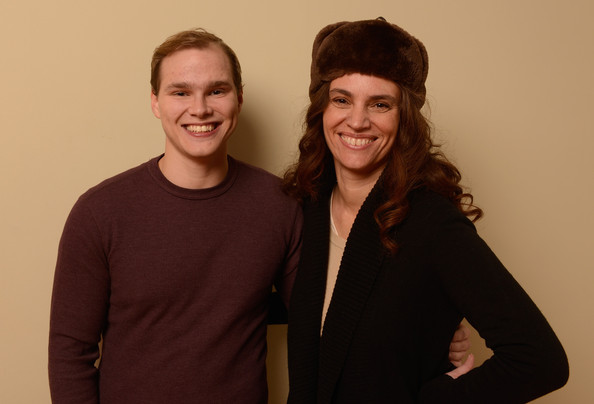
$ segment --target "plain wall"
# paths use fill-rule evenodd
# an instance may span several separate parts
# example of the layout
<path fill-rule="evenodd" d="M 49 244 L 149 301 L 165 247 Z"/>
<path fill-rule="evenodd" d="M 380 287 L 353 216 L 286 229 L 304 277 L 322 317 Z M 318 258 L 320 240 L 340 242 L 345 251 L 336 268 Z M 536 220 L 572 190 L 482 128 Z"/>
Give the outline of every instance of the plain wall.
<path fill-rule="evenodd" d="M 222 37 L 237 52 L 244 70 L 245 102 L 238 129 L 231 141 L 231 154 L 279 174 L 294 158 L 307 99 L 311 42 L 320 28 L 335 21 L 385 17 L 424 41 L 429 53 L 428 99 L 437 137 L 460 170 L 486 215 L 477 225 L 480 233 L 541 309 L 564 344 L 570 360 L 571 374 L 568 386 L 537 401 L 541 403 L 594 403 L 593 293 L 594 165 L 591 156 L 594 140 L 591 120 L 594 96 L 593 5 L 588 1 L 397 1 L 241 1 L 71 0 L 0 2 L 0 120 L 2 124 L 0 170 L 0 403 L 48 403 L 47 360 L 48 316 L 57 246 L 66 216 L 78 196 L 97 182 L 160 154 L 165 142 L 159 121 L 151 115 L 149 100 L 149 64 L 153 49 L 170 34 L 200 25 Z M 270 355 L 271 403 L 282 403 L 286 393 L 285 326 L 270 327 Z M 484 357 L 479 339 L 475 339 L 475 350 Z"/>

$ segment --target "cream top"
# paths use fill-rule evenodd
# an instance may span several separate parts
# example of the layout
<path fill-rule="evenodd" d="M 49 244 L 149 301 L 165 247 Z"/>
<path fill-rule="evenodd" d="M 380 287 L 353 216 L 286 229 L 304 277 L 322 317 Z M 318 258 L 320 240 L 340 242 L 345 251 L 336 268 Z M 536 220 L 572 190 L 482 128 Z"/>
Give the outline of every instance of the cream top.
<path fill-rule="evenodd" d="M 322 326 L 321 331 L 322 333 L 325 319 L 337 278 L 343 253 L 346 245 L 346 239 L 341 238 L 337 233 L 332 216 L 332 197 L 331 195 L 330 206 L 330 223 L 331 229 L 330 233 L 329 256 L 327 272 L 326 289 L 322 317 Z"/>

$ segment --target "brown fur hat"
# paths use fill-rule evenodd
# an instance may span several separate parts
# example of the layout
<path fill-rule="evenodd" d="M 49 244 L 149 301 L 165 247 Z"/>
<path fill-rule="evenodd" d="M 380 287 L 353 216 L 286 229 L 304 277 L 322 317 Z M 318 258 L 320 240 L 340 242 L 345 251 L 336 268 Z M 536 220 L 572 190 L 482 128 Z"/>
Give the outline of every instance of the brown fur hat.
<path fill-rule="evenodd" d="M 319 89 L 323 82 L 328 82 L 345 74 L 358 73 L 386 78 L 406 87 L 419 95 L 424 100 L 426 92 L 425 83 L 428 72 L 428 56 L 424 45 L 417 39 L 396 25 L 388 23 L 381 17 L 374 20 L 366 20 L 351 22 L 340 22 L 326 26 L 317 35 L 314 41 L 312 54 L 311 81 L 309 90 L 310 98 Z"/>

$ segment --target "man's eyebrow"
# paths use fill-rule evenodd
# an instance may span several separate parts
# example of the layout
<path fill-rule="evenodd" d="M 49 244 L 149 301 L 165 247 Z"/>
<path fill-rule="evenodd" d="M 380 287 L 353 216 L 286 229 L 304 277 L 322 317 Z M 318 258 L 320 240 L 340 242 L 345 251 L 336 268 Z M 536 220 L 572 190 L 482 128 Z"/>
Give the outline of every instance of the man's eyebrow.
<path fill-rule="evenodd" d="M 191 82 L 183 81 L 181 82 L 175 82 L 168 84 L 165 88 L 166 90 L 185 89 L 189 89 L 195 86 Z M 218 80 L 207 83 L 206 86 L 207 88 L 226 87 L 232 87 L 232 85 L 229 81 L 223 80 Z"/>
<path fill-rule="evenodd" d="M 176 90 L 181 89 L 186 89 L 192 86 L 187 82 L 174 82 L 169 84 L 163 89 L 166 91 Z"/>
<path fill-rule="evenodd" d="M 217 80 L 219 81 L 214 81 L 210 83 L 209 83 L 208 87 L 232 87 L 232 83 L 228 81 L 224 80 Z"/>

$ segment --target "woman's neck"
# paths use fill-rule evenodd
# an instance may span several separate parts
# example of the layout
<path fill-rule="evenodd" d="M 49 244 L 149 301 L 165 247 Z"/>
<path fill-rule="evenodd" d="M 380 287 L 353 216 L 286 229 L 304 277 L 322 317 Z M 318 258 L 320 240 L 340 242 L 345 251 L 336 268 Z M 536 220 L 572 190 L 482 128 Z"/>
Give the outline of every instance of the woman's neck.
<path fill-rule="evenodd" d="M 333 191 L 332 205 L 331 210 L 333 221 L 339 236 L 346 239 L 349 233 L 358 212 L 367 197 L 373 188 L 382 172 L 380 171 L 371 175 L 363 177 L 350 175 L 347 173 L 337 173 L 337 184 Z"/>

